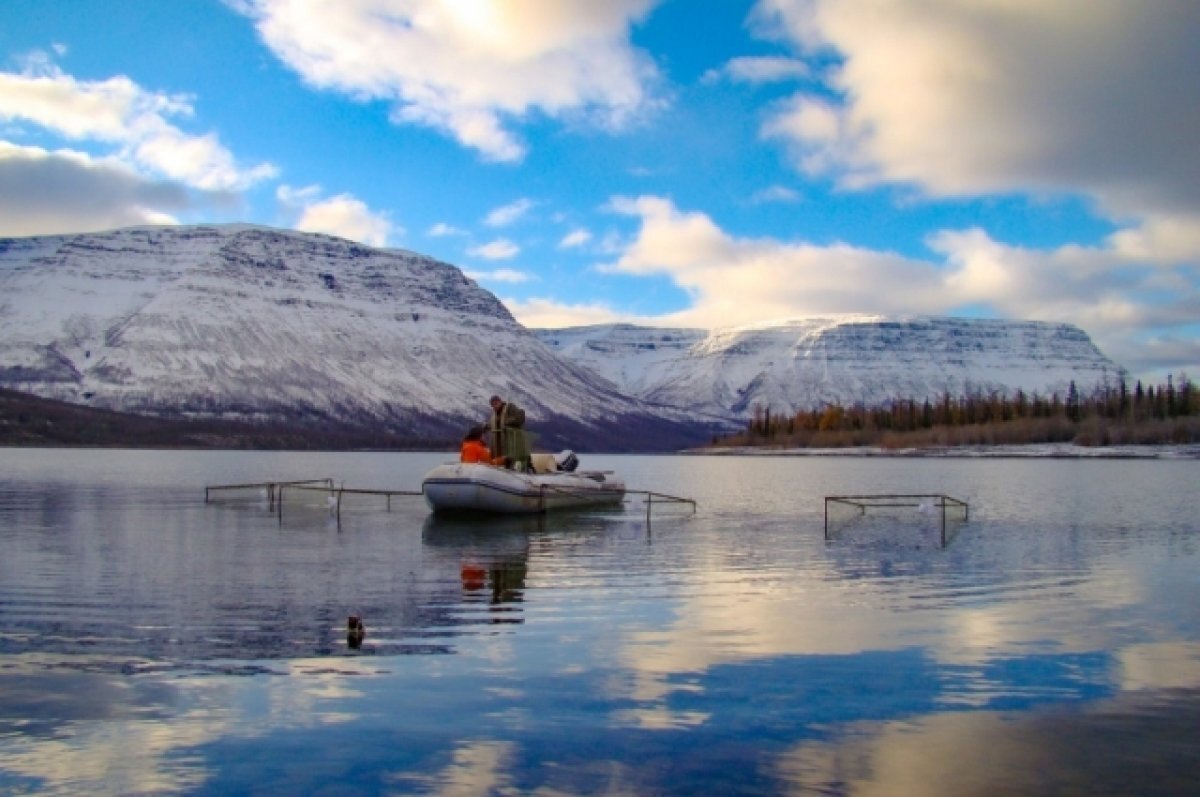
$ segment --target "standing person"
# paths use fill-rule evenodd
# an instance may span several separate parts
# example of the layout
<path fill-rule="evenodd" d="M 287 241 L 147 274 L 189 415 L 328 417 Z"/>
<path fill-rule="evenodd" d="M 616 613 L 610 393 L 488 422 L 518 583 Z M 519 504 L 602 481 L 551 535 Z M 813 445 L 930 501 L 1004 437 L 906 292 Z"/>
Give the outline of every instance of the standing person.
<path fill-rule="evenodd" d="M 493 395 L 489 401 L 492 411 L 489 422 L 489 429 L 492 435 L 492 453 L 498 457 L 506 457 L 514 464 L 519 463 L 521 468 L 528 468 L 530 449 L 523 427 L 526 419 L 525 411 L 513 402 L 506 402 L 497 395 Z"/>
<path fill-rule="evenodd" d="M 489 401 L 492 411 L 492 429 L 503 428 L 520 428 L 524 426 L 526 416 L 525 411 L 513 402 L 506 402 L 497 395 L 493 395 Z"/>

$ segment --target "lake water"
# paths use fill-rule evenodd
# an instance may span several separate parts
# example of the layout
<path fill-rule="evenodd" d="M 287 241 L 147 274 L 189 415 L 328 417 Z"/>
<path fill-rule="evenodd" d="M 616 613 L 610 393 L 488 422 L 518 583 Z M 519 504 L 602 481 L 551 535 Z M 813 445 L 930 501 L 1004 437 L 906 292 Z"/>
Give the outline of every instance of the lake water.
<path fill-rule="evenodd" d="M 256 489 L 205 502 L 205 485 L 326 477 L 356 488 L 417 489 L 423 472 L 447 455 L 0 450 L 0 793 L 441 794 L 812 794 L 881 795 L 1194 794 L 1200 786 L 1200 582 L 1197 517 L 1200 462 L 586 456 L 582 466 L 618 470 L 633 488 L 695 498 L 698 508 L 654 506 L 649 519 L 639 497 L 617 510 L 483 522 L 434 520 L 417 497 L 348 496 L 338 519 L 323 493 L 291 492 L 278 513 Z M 942 493 L 970 502 L 969 523 L 950 519 L 943 547 L 940 509 L 922 506 L 837 514 L 826 541 L 825 495 Z M 345 632 L 348 615 L 361 615 L 367 633 L 357 647 Z"/>

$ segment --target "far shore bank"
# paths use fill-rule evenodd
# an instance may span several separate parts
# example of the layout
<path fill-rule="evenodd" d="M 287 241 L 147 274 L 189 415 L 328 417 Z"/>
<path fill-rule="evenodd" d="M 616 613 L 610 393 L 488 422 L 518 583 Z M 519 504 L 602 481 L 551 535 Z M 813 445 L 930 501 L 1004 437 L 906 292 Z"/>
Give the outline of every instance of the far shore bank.
<path fill-rule="evenodd" d="M 679 452 L 686 455 L 737 456 L 879 457 L 900 458 L 1019 458 L 1187 460 L 1200 460 L 1200 444 L 1167 445 L 1082 446 L 1069 443 L 907 448 L 892 449 L 873 446 L 836 448 L 794 448 L 751 446 L 716 446 Z"/>

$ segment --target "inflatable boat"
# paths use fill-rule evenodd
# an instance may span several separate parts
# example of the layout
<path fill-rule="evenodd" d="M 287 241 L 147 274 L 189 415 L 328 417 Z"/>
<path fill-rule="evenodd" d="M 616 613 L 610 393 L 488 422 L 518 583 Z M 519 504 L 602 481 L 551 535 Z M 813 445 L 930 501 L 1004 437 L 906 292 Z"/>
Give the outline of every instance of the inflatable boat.
<path fill-rule="evenodd" d="M 623 480 L 610 471 L 583 471 L 537 468 L 527 471 L 510 469 L 481 463 L 448 463 L 436 467 L 427 473 L 422 483 L 422 493 L 433 512 L 538 513 L 552 510 L 620 504 L 627 489 Z"/>

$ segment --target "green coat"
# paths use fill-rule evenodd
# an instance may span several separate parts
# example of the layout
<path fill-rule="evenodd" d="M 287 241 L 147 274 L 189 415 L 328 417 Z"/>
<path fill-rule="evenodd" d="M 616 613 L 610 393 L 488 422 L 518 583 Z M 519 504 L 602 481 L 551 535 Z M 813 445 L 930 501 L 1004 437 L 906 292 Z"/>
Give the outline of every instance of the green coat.
<path fill-rule="evenodd" d="M 496 456 L 507 456 L 515 462 L 527 462 L 531 453 L 531 444 L 523 428 L 525 421 L 525 411 L 513 402 L 505 402 L 498 412 L 491 413 L 489 424 L 492 440 L 492 453 Z"/>
<path fill-rule="evenodd" d="M 526 418 L 526 412 L 513 402 L 504 402 L 498 412 L 492 411 L 488 428 L 494 431 L 498 429 L 512 427 L 520 428 L 524 426 Z"/>

